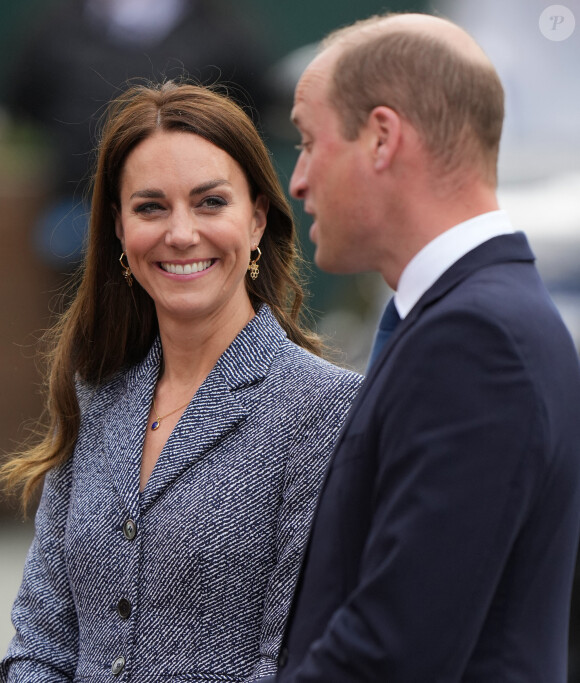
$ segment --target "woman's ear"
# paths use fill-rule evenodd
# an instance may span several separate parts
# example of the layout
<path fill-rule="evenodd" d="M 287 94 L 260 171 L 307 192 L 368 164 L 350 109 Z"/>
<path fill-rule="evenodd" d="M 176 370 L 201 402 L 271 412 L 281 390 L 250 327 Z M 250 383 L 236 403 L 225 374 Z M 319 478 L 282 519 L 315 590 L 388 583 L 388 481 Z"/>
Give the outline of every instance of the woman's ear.
<path fill-rule="evenodd" d="M 402 129 L 400 116 L 396 111 L 386 106 L 378 106 L 373 109 L 369 115 L 367 127 L 372 136 L 373 144 L 373 158 L 375 170 L 380 172 L 389 168 L 400 144 Z"/>
<path fill-rule="evenodd" d="M 124 236 L 124 232 L 120 213 L 116 205 L 113 205 L 112 208 L 115 224 L 115 231 L 116 235 L 120 241 L 122 246 L 122 251 L 125 251 Z"/>
<path fill-rule="evenodd" d="M 256 199 L 254 205 L 254 219 L 252 231 L 252 236 L 255 241 L 259 242 L 265 230 L 267 222 L 267 216 L 269 208 L 269 200 L 266 195 L 260 194 Z"/>

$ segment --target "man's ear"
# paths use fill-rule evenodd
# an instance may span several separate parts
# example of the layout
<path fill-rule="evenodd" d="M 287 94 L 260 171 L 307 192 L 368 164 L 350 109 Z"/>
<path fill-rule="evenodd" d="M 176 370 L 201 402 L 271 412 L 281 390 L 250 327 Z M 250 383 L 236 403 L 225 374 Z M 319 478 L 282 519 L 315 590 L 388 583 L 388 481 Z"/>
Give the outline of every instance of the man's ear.
<path fill-rule="evenodd" d="M 113 205 L 112 208 L 113 213 L 115 222 L 115 231 L 116 235 L 120 241 L 122 246 L 122 250 L 125 251 L 124 236 L 124 232 L 122 223 L 120 213 L 116 205 Z"/>
<path fill-rule="evenodd" d="M 370 113 L 368 118 L 367 127 L 372 136 L 374 167 L 376 171 L 383 171 L 390 167 L 401 141 L 402 126 L 399 114 L 394 110 L 386 106 L 377 106 Z"/>

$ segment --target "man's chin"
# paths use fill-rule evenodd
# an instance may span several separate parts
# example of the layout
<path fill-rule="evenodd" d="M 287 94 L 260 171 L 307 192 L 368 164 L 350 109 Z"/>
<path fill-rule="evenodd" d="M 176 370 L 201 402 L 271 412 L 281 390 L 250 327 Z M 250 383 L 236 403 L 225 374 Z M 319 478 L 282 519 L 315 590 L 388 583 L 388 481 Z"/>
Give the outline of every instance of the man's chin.
<path fill-rule="evenodd" d="M 317 244 L 315 250 L 313 259 L 316 266 L 321 270 L 330 274 L 343 275 L 351 275 L 366 272 L 361 266 L 360 261 L 350 253 L 342 253 L 326 249 L 324 244 Z"/>
<path fill-rule="evenodd" d="M 345 273 L 345 270 L 341 266 L 340 262 L 335 259 L 332 254 L 330 254 L 323 248 L 319 245 L 317 245 L 314 255 L 314 261 L 317 267 L 323 271 L 328 273 L 337 274 Z"/>

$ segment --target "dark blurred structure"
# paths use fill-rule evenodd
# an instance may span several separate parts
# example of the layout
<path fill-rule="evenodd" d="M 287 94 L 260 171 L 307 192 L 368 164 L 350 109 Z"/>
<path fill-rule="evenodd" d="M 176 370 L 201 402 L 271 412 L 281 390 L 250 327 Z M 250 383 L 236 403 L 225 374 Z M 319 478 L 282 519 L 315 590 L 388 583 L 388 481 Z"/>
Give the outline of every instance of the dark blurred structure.
<path fill-rule="evenodd" d="M 99 116 L 106 104 L 129 79 L 142 78 L 156 81 L 184 74 L 204 83 L 223 82 L 231 84 L 230 93 L 254 113 L 265 106 L 265 94 L 260 76 L 267 57 L 266 43 L 253 31 L 251 23 L 235 3 L 217 0 L 54 0 L 36 13 L 21 42 L 10 69 L 5 73 L 2 103 L 14 118 L 32 122 L 45 133 L 54 153 L 54 166 L 51 174 L 52 200 L 37 222 L 34 240 L 38 253 L 44 261 L 58 270 L 69 270 L 78 262 L 86 227 L 87 208 L 83 196 L 95 142 Z"/>

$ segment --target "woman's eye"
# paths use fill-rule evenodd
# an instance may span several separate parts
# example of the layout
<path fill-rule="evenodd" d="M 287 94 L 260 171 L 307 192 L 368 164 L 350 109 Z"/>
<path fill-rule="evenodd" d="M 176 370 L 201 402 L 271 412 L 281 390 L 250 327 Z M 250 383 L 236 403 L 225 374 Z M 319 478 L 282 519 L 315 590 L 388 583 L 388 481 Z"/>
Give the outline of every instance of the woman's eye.
<path fill-rule="evenodd" d="M 143 215 L 148 215 L 164 209 L 160 204 L 153 202 L 148 202 L 139 205 L 135 207 L 134 212 Z"/>
<path fill-rule="evenodd" d="M 211 196 L 203 199 L 200 206 L 206 207 L 212 209 L 221 207 L 227 205 L 227 201 L 223 197 L 215 196 Z"/>

